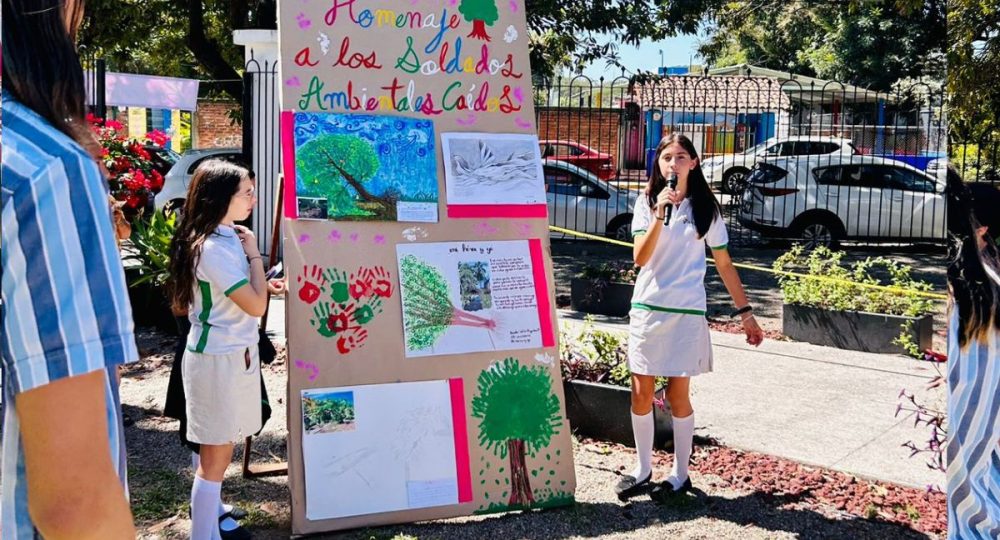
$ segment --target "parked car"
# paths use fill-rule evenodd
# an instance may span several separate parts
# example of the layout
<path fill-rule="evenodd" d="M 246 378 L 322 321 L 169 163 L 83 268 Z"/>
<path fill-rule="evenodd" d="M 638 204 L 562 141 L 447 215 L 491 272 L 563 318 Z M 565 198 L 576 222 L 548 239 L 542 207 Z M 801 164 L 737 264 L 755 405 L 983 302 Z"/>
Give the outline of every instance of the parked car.
<path fill-rule="evenodd" d="M 595 235 L 602 235 L 624 241 L 631 241 L 631 224 L 634 205 L 640 192 L 619 189 L 602 180 L 591 172 L 577 166 L 558 160 L 543 160 L 549 218 L 550 225 Z"/>
<path fill-rule="evenodd" d="M 705 159 L 702 164 L 702 169 L 710 185 L 717 187 L 722 193 L 737 194 L 743 191 L 748 174 L 758 160 L 770 160 L 777 157 L 823 155 L 848 155 L 859 154 L 849 139 L 829 137 L 805 136 L 793 136 L 785 138 L 771 138 L 741 153 L 720 155 Z"/>
<path fill-rule="evenodd" d="M 616 172 L 613 157 L 609 154 L 595 150 L 574 141 L 564 140 L 539 140 L 542 159 L 556 160 L 566 162 L 591 172 L 600 179 L 606 180 L 614 177 Z"/>
<path fill-rule="evenodd" d="M 153 168 L 165 177 L 176 162 L 180 159 L 181 155 L 169 148 L 160 146 L 155 144 L 146 144 L 142 146 L 150 155 L 150 160 L 153 164 Z"/>
<path fill-rule="evenodd" d="M 181 208 L 184 202 L 191 177 L 199 164 L 208 159 L 216 158 L 234 162 L 242 163 L 243 156 L 241 148 L 213 148 L 207 149 L 190 150 L 179 156 L 179 157 L 164 177 L 164 188 L 155 196 L 155 207 L 159 209 L 163 208 L 172 209 Z"/>
<path fill-rule="evenodd" d="M 748 176 L 748 184 L 742 196 L 738 219 L 743 225 L 768 237 L 794 238 L 803 241 L 808 249 L 818 246 L 836 246 L 839 241 L 847 239 L 882 241 L 944 240 L 946 232 L 945 180 L 895 160 L 868 156 L 811 156 L 807 158 L 785 157 L 758 163 Z"/>

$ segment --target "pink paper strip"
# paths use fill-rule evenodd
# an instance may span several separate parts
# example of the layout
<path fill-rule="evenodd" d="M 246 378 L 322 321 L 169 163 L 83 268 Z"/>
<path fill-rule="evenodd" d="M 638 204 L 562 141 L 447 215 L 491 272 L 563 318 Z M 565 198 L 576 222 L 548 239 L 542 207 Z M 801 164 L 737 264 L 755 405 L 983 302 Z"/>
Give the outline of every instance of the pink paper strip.
<path fill-rule="evenodd" d="M 470 456 L 469 452 L 464 393 L 464 381 L 460 378 L 451 378 L 449 382 L 450 387 L 455 445 L 456 467 L 459 504 L 473 501 L 471 470 Z"/>
<path fill-rule="evenodd" d="M 294 111 L 282 111 L 280 121 L 284 183 L 284 209 L 286 218 L 297 219 L 297 207 L 295 161 L 294 132 Z"/>
<path fill-rule="evenodd" d="M 547 204 L 535 204 L 533 205 L 447 205 L 447 214 L 449 218 L 547 218 Z"/>
<path fill-rule="evenodd" d="M 556 345 L 553 321 L 551 314 L 551 305 L 549 295 L 541 239 L 529 239 L 529 247 L 533 270 L 542 338 L 543 347 L 552 347 Z"/>

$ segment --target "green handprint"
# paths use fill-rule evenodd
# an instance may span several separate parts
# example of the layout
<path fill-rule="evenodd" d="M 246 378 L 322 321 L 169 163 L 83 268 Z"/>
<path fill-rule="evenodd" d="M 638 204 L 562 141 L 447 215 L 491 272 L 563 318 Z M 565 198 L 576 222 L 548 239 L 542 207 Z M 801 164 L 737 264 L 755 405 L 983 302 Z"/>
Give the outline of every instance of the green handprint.
<path fill-rule="evenodd" d="M 310 320 L 310 323 L 315 326 L 319 334 L 324 337 L 329 338 L 335 335 L 335 333 L 330 327 L 328 323 L 330 315 L 330 303 L 320 302 L 314 309 L 315 319 Z"/>
<path fill-rule="evenodd" d="M 330 295 L 332 300 L 339 304 L 345 303 L 350 299 L 348 279 L 348 274 L 337 269 L 326 269 L 324 276 L 330 284 Z"/>
<path fill-rule="evenodd" d="M 364 325 L 371 321 L 376 315 L 382 311 L 382 302 L 381 298 L 374 298 L 371 302 L 358 308 L 354 313 L 354 318 L 357 323 L 361 325 Z"/>

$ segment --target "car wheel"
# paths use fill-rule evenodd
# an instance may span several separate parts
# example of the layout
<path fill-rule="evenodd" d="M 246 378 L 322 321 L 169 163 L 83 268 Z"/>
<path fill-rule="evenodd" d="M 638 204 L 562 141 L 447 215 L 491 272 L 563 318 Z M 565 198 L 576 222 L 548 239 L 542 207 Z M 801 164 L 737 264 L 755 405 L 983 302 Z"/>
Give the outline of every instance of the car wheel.
<path fill-rule="evenodd" d="M 606 235 L 616 240 L 625 242 L 629 242 L 632 240 L 631 231 L 631 216 L 626 216 L 628 217 L 617 218 L 609 225 Z"/>
<path fill-rule="evenodd" d="M 838 248 L 841 236 L 840 229 L 833 223 L 829 219 L 813 218 L 797 228 L 797 240 L 802 243 L 806 250 L 810 251 L 818 247 L 826 247 L 832 249 Z"/>
<path fill-rule="evenodd" d="M 168 214 L 172 213 L 176 214 L 178 218 L 182 216 L 185 199 L 174 199 L 169 201 L 164 204 L 163 209 L 164 214 Z"/>
<path fill-rule="evenodd" d="M 721 189 L 722 193 L 732 195 L 742 193 L 746 185 L 749 171 L 743 168 L 735 168 L 728 171 L 724 174 Z"/>

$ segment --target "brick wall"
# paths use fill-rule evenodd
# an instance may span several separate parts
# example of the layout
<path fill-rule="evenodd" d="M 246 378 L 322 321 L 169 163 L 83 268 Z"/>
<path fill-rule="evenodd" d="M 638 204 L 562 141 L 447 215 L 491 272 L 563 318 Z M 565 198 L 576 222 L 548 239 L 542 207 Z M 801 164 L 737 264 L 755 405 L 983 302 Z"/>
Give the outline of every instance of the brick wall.
<path fill-rule="evenodd" d="M 542 108 L 538 114 L 538 134 L 540 140 L 572 140 L 615 157 L 617 163 L 619 158 L 620 120 L 624 111 L 620 109 L 595 110 L 564 108 Z"/>
<path fill-rule="evenodd" d="M 194 148 L 242 147 L 242 127 L 238 125 L 232 125 L 228 113 L 237 106 L 234 102 L 220 101 L 198 101 L 198 109 L 195 113 L 195 132 L 192 137 Z"/>

